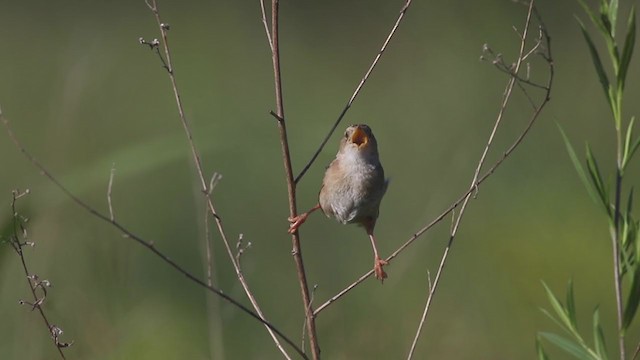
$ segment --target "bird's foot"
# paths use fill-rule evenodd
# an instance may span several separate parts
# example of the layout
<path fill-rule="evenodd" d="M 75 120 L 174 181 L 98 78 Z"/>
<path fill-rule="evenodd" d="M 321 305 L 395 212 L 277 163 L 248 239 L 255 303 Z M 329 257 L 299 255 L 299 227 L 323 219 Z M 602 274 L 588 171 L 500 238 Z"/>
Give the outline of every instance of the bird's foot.
<path fill-rule="evenodd" d="M 376 278 L 382 282 L 387 278 L 387 275 L 383 268 L 383 266 L 387 265 L 388 263 L 387 261 L 378 257 L 377 256 L 374 260 L 374 270 Z"/>
<path fill-rule="evenodd" d="M 299 227 L 300 226 L 305 222 L 309 214 L 308 213 L 304 213 L 294 217 L 289 217 L 288 220 L 290 223 L 289 230 L 288 228 L 288 233 L 291 234 L 295 233 Z"/>

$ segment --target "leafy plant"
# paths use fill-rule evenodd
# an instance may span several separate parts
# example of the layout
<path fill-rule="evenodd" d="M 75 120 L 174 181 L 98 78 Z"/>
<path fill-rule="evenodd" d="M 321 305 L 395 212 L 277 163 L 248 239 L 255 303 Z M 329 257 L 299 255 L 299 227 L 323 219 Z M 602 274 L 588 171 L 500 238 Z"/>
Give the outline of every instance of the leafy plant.
<path fill-rule="evenodd" d="M 562 128 L 560 130 L 572 162 L 579 176 L 593 201 L 604 211 L 609 225 L 612 245 L 618 332 L 617 336 L 620 359 L 625 360 L 625 334 L 632 323 L 640 304 L 640 224 L 632 215 L 634 195 L 633 186 L 625 191 L 623 186 L 625 171 L 640 145 L 640 137 L 634 138 L 635 117 L 631 117 L 625 127 L 622 107 L 624 91 L 635 43 L 636 23 L 635 7 L 632 6 L 627 22 L 627 31 L 621 48 L 616 32 L 619 9 L 618 0 L 600 0 L 600 5 L 597 11 L 592 10 L 583 0 L 578 0 L 591 22 L 596 28 L 606 44 L 606 51 L 599 52 L 584 23 L 578 20 L 600 83 L 604 91 L 611 113 L 616 134 L 616 165 L 613 185 L 604 179 L 602 171 L 590 146 L 586 143 L 585 166 L 581 162 Z M 549 359 L 542 346 L 542 340 L 552 343 L 578 359 L 608 359 L 604 333 L 600 325 L 599 310 L 597 306 L 593 313 L 593 347 L 590 347 L 578 331 L 572 282 L 569 282 L 565 304 L 561 302 L 547 286 L 543 284 L 553 309 L 553 314 L 543 310 L 545 314 L 570 335 L 569 339 L 552 333 L 540 332 L 537 338 L 538 359 Z M 601 58 L 610 57 L 612 75 L 609 76 Z M 625 281 L 629 290 L 625 297 L 622 289 Z M 634 358 L 639 354 L 637 349 Z"/>

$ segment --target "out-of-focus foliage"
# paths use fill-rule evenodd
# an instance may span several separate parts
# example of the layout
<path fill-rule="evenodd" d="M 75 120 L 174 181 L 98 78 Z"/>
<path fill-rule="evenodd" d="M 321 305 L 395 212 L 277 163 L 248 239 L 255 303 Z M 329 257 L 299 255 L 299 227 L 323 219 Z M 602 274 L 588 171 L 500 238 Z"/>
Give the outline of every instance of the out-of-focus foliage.
<path fill-rule="evenodd" d="M 560 129 L 570 157 L 577 172 L 592 199 L 603 211 L 607 217 L 612 244 L 611 250 L 616 261 L 612 265 L 615 296 L 618 301 L 616 305 L 617 329 L 609 335 L 616 340 L 618 352 L 621 359 L 627 359 L 625 337 L 640 304 L 640 238 L 638 230 L 640 223 L 633 215 L 634 185 L 628 186 L 625 171 L 640 144 L 640 137 L 633 133 L 635 116 L 627 120 L 622 107 L 629 66 L 632 61 L 636 35 L 636 21 L 635 6 L 631 7 L 628 17 L 626 32 L 616 35 L 619 2 L 615 0 L 601 0 L 598 12 L 594 11 L 583 0 L 578 1 L 604 40 L 611 63 L 612 81 L 606 71 L 609 66 L 603 66 L 601 52 L 597 49 L 593 39 L 583 22 L 578 20 L 598 77 L 611 111 L 612 124 L 615 130 L 615 164 L 613 181 L 606 181 L 590 145 L 586 143 L 586 171 L 562 128 Z M 562 328 L 571 335 L 573 340 L 564 339 L 555 334 L 543 332 L 539 334 L 537 348 L 539 357 L 547 356 L 542 349 L 539 339 L 544 338 L 579 359 L 608 359 L 605 341 L 605 333 L 600 325 L 599 308 L 594 311 L 593 320 L 593 349 L 587 344 L 577 327 L 573 287 L 570 282 L 567 292 L 567 300 L 564 306 L 545 284 L 546 292 L 556 315 L 543 311 Z M 637 353 L 629 356 L 635 359 Z M 640 343 L 635 347 L 640 349 Z"/>

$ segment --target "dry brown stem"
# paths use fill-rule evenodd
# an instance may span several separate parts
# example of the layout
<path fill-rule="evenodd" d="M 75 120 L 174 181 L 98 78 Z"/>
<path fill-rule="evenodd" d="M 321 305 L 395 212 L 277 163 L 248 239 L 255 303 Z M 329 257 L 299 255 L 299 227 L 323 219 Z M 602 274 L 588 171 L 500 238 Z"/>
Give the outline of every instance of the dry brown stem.
<path fill-rule="evenodd" d="M 62 329 L 50 322 L 43 308 L 47 295 L 47 288 L 51 286 L 49 281 L 41 279 L 35 274 L 32 274 L 29 269 L 24 254 L 24 247 L 31 247 L 36 245 L 32 242 L 28 241 L 27 231 L 24 224 L 27 220 L 18 213 L 16 205 L 17 200 L 22 197 L 29 194 L 28 189 L 23 192 L 16 190 L 12 191 L 12 196 L 11 209 L 14 220 L 13 221 L 12 233 L 9 241 L 13 248 L 20 258 L 23 271 L 28 284 L 33 299 L 32 302 L 21 300 L 18 302 L 23 305 L 30 305 L 32 311 L 37 309 L 48 331 L 60 357 L 65 360 L 63 349 L 71 346 L 73 342 L 69 343 L 60 341 L 60 337 L 62 334 Z M 42 295 L 37 295 L 39 291 Z M 0 117 L 2 116 L 0 110 Z"/>

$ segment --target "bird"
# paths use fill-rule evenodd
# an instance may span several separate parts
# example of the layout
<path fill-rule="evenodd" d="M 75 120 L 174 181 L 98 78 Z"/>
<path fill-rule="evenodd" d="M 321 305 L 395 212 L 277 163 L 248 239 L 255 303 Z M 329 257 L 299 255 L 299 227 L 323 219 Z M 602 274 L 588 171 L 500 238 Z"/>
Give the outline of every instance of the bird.
<path fill-rule="evenodd" d="M 365 124 L 356 124 L 348 127 L 344 133 L 336 157 L 326 169 L 319 194 L 319 202 L 308 211 L 297 216 L 287 218 L 290 223 L 288 232 L 294 235 L 310 214 L 319 209 L 329 218 L 333 218 L 344 224 L 358 224 L 364 227 L 372 245 L 374 257 L 374 272 L 377 279 L 383 282 L 387 275 L 383 268 L 388 262 L 380 257 L 377 248 L 374 230 L 378 218 L 381 201 L 386 192 L 389 180 L 385 178 L 384 171 L 379 159 L 378 146 L 376 139 L 370 127 Z"/>

